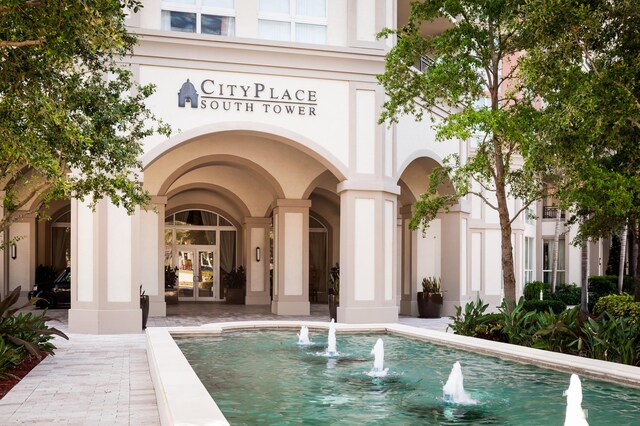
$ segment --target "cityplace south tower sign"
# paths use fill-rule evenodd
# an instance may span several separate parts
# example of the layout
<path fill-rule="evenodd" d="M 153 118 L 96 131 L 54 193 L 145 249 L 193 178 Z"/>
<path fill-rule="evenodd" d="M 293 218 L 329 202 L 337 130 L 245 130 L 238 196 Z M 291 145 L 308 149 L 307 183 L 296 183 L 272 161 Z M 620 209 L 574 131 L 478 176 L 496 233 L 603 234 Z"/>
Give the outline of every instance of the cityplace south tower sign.
<path fill-rule="evenodd" d="M 178 106 L 184 108 L 188 105 L 192 108 L 220 111 L 232 111 L 252 113 L 258 112 L 268 114 L 307 116 L 316 116 L 317 108 L 317 91 L 300 88 L 275 88 L 263 83 L 256 82 L 245 84 L 231 84 L 211 79 L 205 79 L 200 82 L 197 88 L 188 78 L 178 92 Z"/>

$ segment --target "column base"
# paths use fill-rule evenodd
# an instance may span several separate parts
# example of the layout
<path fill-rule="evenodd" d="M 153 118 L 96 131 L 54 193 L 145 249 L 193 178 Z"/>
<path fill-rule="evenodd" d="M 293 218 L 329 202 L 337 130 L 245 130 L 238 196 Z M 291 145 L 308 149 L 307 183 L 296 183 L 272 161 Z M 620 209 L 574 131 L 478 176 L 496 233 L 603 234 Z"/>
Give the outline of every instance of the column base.
<path fill-rule="evenodd" d="M 271 297 L 267 294 L 265 295 L 247 295 L 245 298 L 245 304 L 248 305 L 269 305 L 271 302 Z"/>
<path fill-rule="evenodd" d="M 156 301 L 152 300 L 150 301 L 149 312 L 149 316 L 152 317 L 166 317 L 166 303 L 163 299 L 163 301 Z"/>
<path fill-rule="evenodd" d="M 271 310 L 273 314 L 280 315 L 310 315 L 310 302 L 293 302 L 273 301 L 271 305 Z"/>
<path fill-rule="evenodd" d="M 419 312 L 418 311 L 417 301 L 415 300 L 402 300 L 400 304 L 400 314 L 402 315 L 413 316 L 418 316 Z"/>
<path fill-rule="evenodd" d="M 390 307 L 377 307 L 355 308 L 338 307 L 337 312 L 338 321 L 341 323 L 364 324 L 369 323 L 398 323 L 398 306 L 392 306 Z"/>
<path fill-rule="evenodd" d="M 68 317 L 69 331 L 72 333 L 95 334 L 117 334 L 138 333 L 142 333 L 142 309 L 136 309 L 103 310 L 89 309 L 75 309 L 73 308 L 68 310 Z"/>

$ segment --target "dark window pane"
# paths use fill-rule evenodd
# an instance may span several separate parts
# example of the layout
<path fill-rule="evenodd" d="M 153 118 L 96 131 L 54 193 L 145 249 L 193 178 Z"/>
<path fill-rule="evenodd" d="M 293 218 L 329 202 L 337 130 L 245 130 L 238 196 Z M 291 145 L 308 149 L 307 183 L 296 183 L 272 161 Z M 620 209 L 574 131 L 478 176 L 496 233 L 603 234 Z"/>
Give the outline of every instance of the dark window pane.
<path fill-rule="evenodd" d="M 192 32 L 196 32 L 196 13 L 179 12 L 171 11 L 171 31 Z"/>
<path fill-rule="evenodd" d="M 234 18 L 228 17 L 211 15 L 207 15 L 203 14 L 201 17 L 201 33 L 207 34 L 218 35 L 230 36 L 234 35 Z"/>

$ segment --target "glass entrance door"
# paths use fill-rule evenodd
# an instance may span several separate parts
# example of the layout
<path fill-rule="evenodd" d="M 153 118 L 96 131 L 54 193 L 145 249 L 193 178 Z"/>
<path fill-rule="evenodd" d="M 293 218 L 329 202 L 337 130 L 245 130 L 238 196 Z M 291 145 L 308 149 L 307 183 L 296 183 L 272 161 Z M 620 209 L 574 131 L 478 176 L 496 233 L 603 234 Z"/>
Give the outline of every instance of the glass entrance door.
<path fill-rule="evenodd" d="M 178 283 L 178 294 L 179 300 L 191 301 L 202 300 L 219 300 L 219 284 L 216 272 L 218 272 L 216 251 L 214 247 L 190 247 L 180 246 L 177 251 Z"/>

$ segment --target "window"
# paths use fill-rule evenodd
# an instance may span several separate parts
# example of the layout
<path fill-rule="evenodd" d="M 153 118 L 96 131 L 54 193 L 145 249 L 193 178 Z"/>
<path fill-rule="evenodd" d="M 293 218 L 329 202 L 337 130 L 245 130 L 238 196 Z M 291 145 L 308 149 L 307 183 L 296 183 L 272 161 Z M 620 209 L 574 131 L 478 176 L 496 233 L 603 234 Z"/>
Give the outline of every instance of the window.
<path fill-rule="evenodd" d="M 71 226 L 70 228 L 71 216 L 70 211 L 66 211 L 54 220 L 51 225 L 51 249 L 52 265 L 56 271 L 60 271 L 70 266 L 70 257 L 71 253 L 70 248 L 70 236 Z"/>
<path fill-rule="evenodd" d="M 161 26 L 163 30 L 171 31 L 197 33 L 216 35 L 232 36 L 235 35 L 235 9 L 234 0 L 170 0 L 162 2 Z"/>
<path fill-rule="evenodd" d="M 303 43 L 326 44 L 327 32 L 327 0 L 259 0 L 258 38 L 279 41 L 294 41 Z"/>
<path fill-rule="evenodd" d="M 524 270 L 524 278 L 525 284 L 534 281 L 534 238 L 530 237 L 525 237 L 525 256 L 524 263 L 525 261 Z"/>
<path fill-rule="evenodd" d="M 543 283 L 552 283 L 553 252 L 553 239 L 543 240 Z M 557 276 L 556 283 L 565 283 L 565 243 L 564 239 L 559 239 L 558 246 L 558 255 Z"/>
<path fill-rule="evenodd" d="M 533 202 L 530 206 L 528 206 L 524 214 L 525 214 L 525 220 L 526 224 L 532 225 L 535 224 L 536 215 L 535 214 L 535 206 Z"/>

